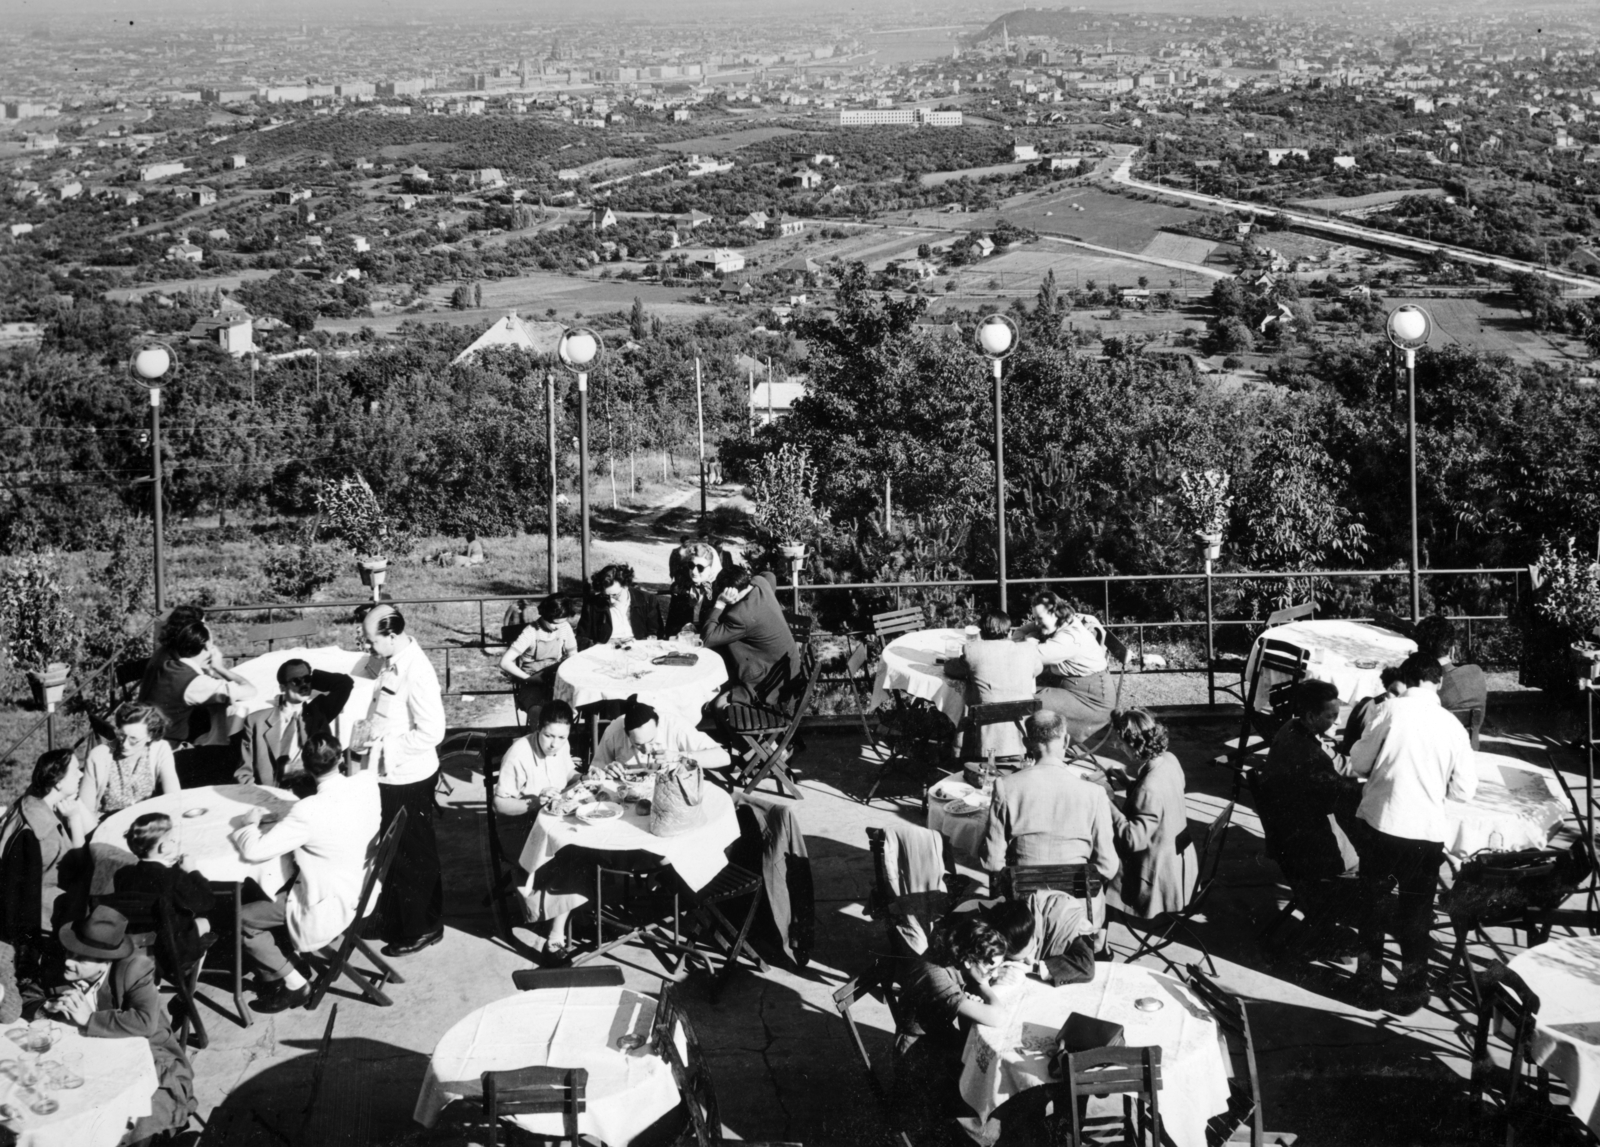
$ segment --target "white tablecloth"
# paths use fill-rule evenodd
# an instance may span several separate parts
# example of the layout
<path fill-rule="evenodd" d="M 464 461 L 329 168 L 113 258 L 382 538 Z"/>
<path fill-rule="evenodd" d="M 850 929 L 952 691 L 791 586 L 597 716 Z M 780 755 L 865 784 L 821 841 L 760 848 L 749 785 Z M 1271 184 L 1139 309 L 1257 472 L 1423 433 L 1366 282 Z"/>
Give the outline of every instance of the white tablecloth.
<path fill-rule="evenodd" d="M 973 861 L 979 860 L 988 828 L 989 816 L 987 810 L 961 815 L 946 812 L 946 801 L 942 801 L 929 794 L 927 827 L 939 833 L 950 841 L 953 849 L 964 858 Z"/>
<path fill-rule="evenodd" d="M 1047 1059 L 1057 1033 L 1072 1012 L 1122 1024 L 1127 1047 L 1158 1046 L 1162 1048 L 1160 1105 L 1163 1128 L 1175 1147 L 1205 1147 L 1206 1121 L 1228 1108 L 1230 1066 L 1218 1027 L 1206 1009 L 1174 977 L 1135 965 L 1097 964 L 1094 982 L 1056 987 L 1033 983 L 1011 1009 L 1012 1022 L 1006 1030 L 975 1026 L 968 1036 L 960 1085 L 961 1097 L 977 1112 L 978 1120 L 963 1119 L 974 1139 L 985 1144 L 994 1142 L 1001 1126 L 988 1117 L 1002 1102 L 1026 1088 L 1050 1081 Z M 1151 1013 L 1138 1010 L 1134 1001 L 1145 996 L 1160 999 L 1164 1007 Z"/>
<path fill-rule="evenodd" d="M 553 696 L 578 708 L 604 700 L 622 700 L 636 693 L 641 701 L 673 711 L 698 722 L 704 705 L 716 695 L 728 679 L 726 665 L 719 652 L 701 647 L 684 649 L 671 642 L 650 639 L 638 641 L 626 650 L 607 645 L 597 645 L 571 656 L 557 667 Z M 698 658 L 695 666 L 654 666 L 653 659 L 668 653 L 693 653 Z"/>
<path fill-rule="evenodd" d="M 280 692 L 277 677 L 278 668 L 288 660 L 298 658 L 306 661 L 316 669 L 348 675 L 367 655 L 363 652 L 346 650 L 339 647 L 320 647 L 315 649 L 299 648 L 273 651 L 239 663 L 233 670 L 256 686 L 256 696 L 249 701 L 235 704 L 229 708 L 230 730 L 235 733 L 242 729 L 246 715 L 269 707 Z M 355 722 L 366 717 L 370 708 L 375 681 L 356 677 L 352 692 L 334 728 L 341 745 L 347 747 Z"/>
<path fill-rule="evenodd" d="M 588 824 L 571 815 L 557 816 L 546 810 L 537 815 L 518 862 L 529 876 L 522 889 L 524 896 L 533 894 L 533 874 L 561 848 L 576 845 L 603 851 L 646 851 L 663 857 L 690 889 L 699 890 L 727 865 L 725 850 L 740 837 L 736 809 L 729 794 L 707 779 L 702 786 L 707 814 L 707 823 L 692 831 L 665 839 L 649 833 L 649 817 L 639 815 L 634 802 L 621 802 L 625 814 L 613 820 Z"/>
<path fill-rule="evenodd" d="M 587 1069 L 586 1110 L 579 1115 L 579 1133 L 598 1138 L 610 1147 L 627 1147 L 632 1139 L 678 1106 L 680 1098 L 667 1062 L 645 1045 L 624 1053 L 615 1044 L 627 1032 L 648 1040 L 657 1002 L 635 991 L 612 986 L 528 991 L 488 1004 L 460 1020 L 441 1038 L 430 1061 L 414 1112 L 415 1120 L 431 1128 L 445 1105 L 466 1095 L 480 1096 L 482 1072 L 536 1066 Z M 513 1121 L 533 1134 L 561 1136 L 560 1115 L 516 1115 Z"/>
<path fill-rule="evenodd" d="M 17 1084 L 0 1076 L 0 1099 L 20 1111 L 22 1121 L 11 1128 L 18 1134 L 17 1147 L 115 1147 L 124 1136 L 130 1120 L 149 1115 L 158 1079 L 148 1041 L 142 1038 L 88 1038 L 63 1024 L 63 1037 L 42 1060 L 59 1062 L 64 1054 L 75 1052 L 82 1054 L 81 1073 L 85 1081 L 83 1088 L 48 1092 L 60 1107 L 51 1115 L 37 1115 L 27 1108 L 27 1099 L 17 1094 Z M 9 1040 L 0 1038 L 0 1059 L 17 1059 L 21 1051 Z"/>
<path fill-rule="evenodd" d="M 875 675 L 872 706 L 884 704 L 890 692 L 902 692 L 934 704 L 954 724 L 959 725 L 965 711 L 964 681 L 944 677 L 943 667 L 934 662 L 961 657 L 965 641 L 964 630 L 948 628 L 919 630 L 902 635 L 885 646 Z"/>
<path fill-rule="evenodd" d="M 1600 937 L 1580 937 L 1548 941 L 1515 957 L 1508 965 L 1539 998 L 1540 1005 L 1532 1048 L 1533 1061 L 1545 1067 L 1568 1085 L 1573 1113 L 1595 1131 L 1600 1132 Z"/>
<path fill-rule="evenodd" d="M 1298 646 L 1309 651 L 1312 659 L 1309 668 L 1309 679 L 1330 681 L 1338 688 L 1341 701 L 1348 706 L 1361 699 L 1382 692 L 1381 671 L 1385 666 L 1397 665 L 1417 649 L 1414 641 L 1390 630 L 1367 623 L 1338 619 L 1297 621 L 1268 629 L 1257 640 L 1251 651 L 1246 670 L 1247 683 L 1260 655 L 1263 640 L 1270 638 Z M 1262 672 L 1254 698 L 1256 709 L 1269 710 L 1269 689 L 1287 678 L 1268 668 Z"/>
<path fill-rule="evenodd" d="M 1463 857 L 1485 848 L 1507 849 L 1542 848 L 1570 810 L 1557 782 L 1547 769 L 1510 757 L 1484 752 L 1474 753 L 1479 779 L 1478 790 L 1472 802 L 1446 801 L 1445 810 L 1451 834 L 1446 850 Z"/>
<path fill-rule="evenodd" d="M 164 794 L 136 804 L 109 817 L 94 831 L 92 842 L 126 851 L 125 835 L 135 819 L 145 813 L 162 812 L 173 818 L 173 832 L 188 867 L 210 880 L 239 882 L 252 877 L 268 896 L 276 896 L 297 870 L 291 854 L 259 864 L 250 864 L 241 859 L 229 836 L 252 807 L 265 806 L 270 814 L 282 815 L 296 798 L 286 791 L 253 785 L 228 785 L 184 790 L 174 794 Z M 193 817 L 183 815 L 198 809 L 203 811 Z"/>

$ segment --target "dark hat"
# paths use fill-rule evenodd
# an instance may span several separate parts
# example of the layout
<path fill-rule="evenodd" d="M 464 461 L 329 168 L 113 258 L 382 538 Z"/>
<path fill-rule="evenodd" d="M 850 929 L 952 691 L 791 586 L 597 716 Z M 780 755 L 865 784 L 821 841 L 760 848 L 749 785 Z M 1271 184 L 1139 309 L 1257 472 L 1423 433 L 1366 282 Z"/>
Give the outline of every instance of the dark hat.
<path fill-rule="evenodd" d="M 93 909 L 87 917 L 79 922 L 63 925 L 58 934 L 61 945 L 72 955 L 94 960 L 113 961 L 130 955 L 134 950 L 132 942 L 126 938 L 127 919 L 119 912 L 107 906 L 101 906 Z"/>

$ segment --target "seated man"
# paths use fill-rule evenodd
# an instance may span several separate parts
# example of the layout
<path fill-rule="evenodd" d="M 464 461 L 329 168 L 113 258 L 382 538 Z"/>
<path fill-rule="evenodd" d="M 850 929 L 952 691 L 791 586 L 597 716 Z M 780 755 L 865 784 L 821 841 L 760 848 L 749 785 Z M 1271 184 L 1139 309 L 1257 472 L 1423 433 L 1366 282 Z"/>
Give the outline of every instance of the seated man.
<path fill-rule="evenodd" d="M 1030 893 L 1024 900 L 993 901 L 981 909 L 982 918 L 1007 940 L 1008 960 L 1036 973 L 1044 982 L 1057 985 L 1087 982 L 1094 978 L 1096 953 L 1100 934 L 1091 917 L 1084 909 L 1085 901 L 1058 890 L 1041 890 Z M 1098 919 L 1104 924 L 1103 912 Z"/>
<path fill-rule="evenodd" d="M 381 822 L 381 807 L 375 773 L 369 770 L 347 777 L 337 771 L 343 752 L 330 736 L 313 739 L 302 754 L 306 772 L 316 779 L 317 792 L 293 804 L 280 822 L 263 832 L 259 824 L 266 810 L 257 805 L 230 838 L 246 863 L 259 864 L 292 852 L 299 872 L 291 887 L 273 899 L 246 904 L 239 917 L 248 960 L 255 968 L 261 993 L 254 1010 L 271 1013 L 306 1004 L 310 986 L 292 962 L 293 953 L 316 952 L 333 943 L 353 921 Z M 280 946 L 279 936 L 286 928 L 287 952 Z"/>
<path fill-rule="evenodd" d="M 138 817 L 127 831 L 126 842 L 137 863 L 120 869 L 113 875 L 113 886 L 116 893 L 154 897 L 165 902 L 172 920 L 177 960 L 185 965 L 200 957 L 202 950 L 197 919 L 211 913 L 215 903 L 215 896 L 207 880 L 197 872 L 187 870 L 171 828 L 171 818 L 164 813 L 147 813 Z"/>
<path fill-rule="evenodd" d="M 199 610 L 176 608 L 163 633 L 161 645 L 151 657 L 140 685 L 139 700 L 159 709 L 167 720 L 166 739 L 174 745 L 225 746 L 230 741 L 226 709 L 231 702 L 253 699 L 257 690 L 247 679 L 228 669 Z"/>
<path fill-rule="evenodd" d="M 706 646 L 720 651 L 729 665 L 730 685 L 712 703 L 714 714 L 724 712 L 728 704 L 774 704 L 781 688 L 800 673 L 800 652 L 776 597 L 772 582 L 741 567 L 731 567 L 720 571 L 714 584 L 717 594 L 701 634 Z"/>
<path fill-rule="evenodd" d="M 1293 718 L 1279 730 L 1259 771 L 1258 809 L 1268 852 L 1291 884 L 1332 879 L 1348 870 L 1354 853 L 1345 832 L 1334 818 L 1350 826 L 1361 795 L 1360 783 L 1339 773 L 1324 737 L 1337 721 L 1341 706 L 1337 687 L 1328 681 L 1309 680 L 1298 683 L 1292 697 Z"/>
<path fill-rule="evenodd" d="M 104 906 L 96 908 L 84 919 L 61 926 L 58 941 L 65 950 L 63 981 L 43 1003 L 41 1009 L 92 1038 L 142 1038 L 148 1041 L 159 1081 L 151 1100 L 151 1113 L 136 1120 L 125 1142 L 142 1143 L 158 1135 L 181 1131 L 195 1109 L 192 1068 L 170 1026 L 169 1016 L 156 986 L 156 969 L 149 953 L 136 949 L 126 935 L 127 919 L 114 909 Z"/>
<path fill-rule="evenodd" d="M 652 758 L 692 757 L 702 768 L 718 769 L 727 767 L 731 760 L 728 750 L 670 710 L 660 711 L 635 697 L 629 697 L 624 714 L 609 723 L 600 738 L 592 760 L 591 769 L 610 775 L 619 774 L 623 766 L 640 766 Z"/>
<path fill-rule="evenodd" d="M 276 675 L 281 690 L 270 707 L 248 714 L 240 747 L 241 759 L 234 779 L 240 784 L 257 784 L 267 787 L 286 787 L 298 775 L 305 792 L 296 790 L 298 796 L 315 791 L 315 783 L 304 777 L 302 754 L 309 741 L 328 733 L 345 707 L 355 685 L 350 675 L 315 669 L 306 661 L 295 657 L 280 665 Z"/>
<path fill-rule="evenodd" d="M 709 543 L 685 541 L 674 553 L 670 564 L 673 569 L 672 589 L 664 629 L 664 637 L 674 637 L 687 627 L 698 633 L 704 628 L 714 606 L 714 585 L 722 567 L 719 553 Z"/>
<path fill-rule="evenodd" d="M 944 666 L 945 676 L 952 679 L 965 679 L 967 706 L 1033 699 L 1044 663 L 1037 643 L 1010 641 L 1010 620 L 1004 613 L 993 611 L 984 616 L 978 640 L 967 640 L 962 657 L 950 661 Z M 976 736 L 966 732 L 962 745 L 962 760 L 983 760 L 989 751 L 1002 758 L 1023 756 L 1025 749 L 1015 724 L 1007 722 L 983 727 Z"/>
<path fill-rule="evenodd" d="M 1379 675 L 1384 692 L 1357 701 L 1353 706 L 1335 750 L 1338 756 L 1347 758 L 1369 725 L 1378 719 L 1384 705 L 1393 697 L 1403 696 L 1407 688 L 1401 679 L 1398 666 L 1386 666 Z"/>
<path fill-rule="evenodd" d="M 1416 629 L 1418 651 L 1440 662 L 1443 674 L 1438 693 L 1441 707 L 1452 712 L 1477 709 L 1476 722 L 1468 729 L 1471 746 L 1476 751 L 1479 746 L 1479 731 L 1486 715 L 1487 697 L 1487 681 L 1483 670 L 1474 664 L 1456 665 L 1452 663 L 1457 651 L 1457 632 L 1454 623 L 1443 615 L 1435 614 L 1421 620 Z"/>
<path fill-rule="evenodd" d="M 981 864 L 991 875 L 991 888 L 998 873 L 1011 864 L 1091 864 L 1107 884 L 1118 874 L 1120 863 L 1115 847 L 1112 810 L 1107 792 L 1065 761 L 1067 721 L 1053 710 L 1042 710 L 1029 716 L 1024 731 L 1037 759 L 1037 763 L 995 780 Z"/>
<path fill-rule="evenodd" d="M 550 594 L 538 603 L 535 616 L 510 643 L 500 662 L 500 670 L 515 683 L 514 705 L 530 726 L 537 708 L 551 699 L 556 670 L 559 664 L 578 650 L 577 639 L 567 619 L 568 603 L 560 594 Z"/>

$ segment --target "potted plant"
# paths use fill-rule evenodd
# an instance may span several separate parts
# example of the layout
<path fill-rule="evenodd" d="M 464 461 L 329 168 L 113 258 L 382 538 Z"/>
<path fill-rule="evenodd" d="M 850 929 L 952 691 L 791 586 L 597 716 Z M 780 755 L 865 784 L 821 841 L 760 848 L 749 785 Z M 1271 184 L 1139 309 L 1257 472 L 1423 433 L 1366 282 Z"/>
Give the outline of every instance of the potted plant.
<path fill-rule="evenodd" d="M 1225 472 L 1210 469 L 1202 471 L 1184 471 L 1179 474 L 1177 516 L 1180 527 L 1193 534 L 1204 561 L 1216 561 L 1220 556 L 1221 544 L 1233 498 L 1230 492 L 1231 477 Z"/>
<path fill-rule="evenodd" d="M 1578 551 L 1570 536 L 1560 546 L 1545 541 L 1533 571 L 1535 584 L 1531 608 L 1521 616 L 1522 642 L 1519 679 L 1522 684 L 1538 687 L 1559 697 L 1571 697 L 1577 678 L 1590 676 L 1589 663 L 1600 660 L 1593 638 L 1596 626 L 1600 624 L 1600 562 Z"/>
<path fill-rule="evenodd" d="M 23 558 L 0 574 L 0 635 L 6 660 L 26 674 L 35 702 L 41 709 L 52 710 L 62 701 L 72 659 L 77 656 L 83 631 L 78 617 L 65 604 L 65 594 L 50 556 L 37 553 Z"/>
<path fill-rule="evenodd" d="M 775 547 L 791 564 L 797 564 L 805 554 L 804 540 L 816 526 L 817 513 L 814 501 L 815 475 L 808 467 L 808 453 L 789 444 L 784 444 L 760 460 L 754 491 L 755 499 L 754 524 L 758 535 Z"/>
<path fill-rule="evenodd" d="M 385 580 L 390 551 L 394 538 L 375 495 L 364 478 L 358 474 L 353 477 L 324 481 L 317 494 L 317 505 L 325 527 L 357 557 L 357 571 L 363 585 L 373 589 L 375 598 Z"/>

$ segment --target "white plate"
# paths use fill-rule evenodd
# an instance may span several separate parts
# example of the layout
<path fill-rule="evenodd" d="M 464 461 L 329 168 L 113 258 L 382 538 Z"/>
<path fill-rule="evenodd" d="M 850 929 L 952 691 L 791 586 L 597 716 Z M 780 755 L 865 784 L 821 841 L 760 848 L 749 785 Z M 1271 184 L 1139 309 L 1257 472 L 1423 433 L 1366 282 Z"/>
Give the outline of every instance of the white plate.
<path fill-rule="evenodd" d="M 975 803 L 971 797 L 964 797 L 957 800 L 950 801 L 945 807 L 945 814 L 955 816 L 971 816 L 984 812 L 987 806 L 981 803 Z"/>
<path fill-rule="evenodd" d="M 958 779 L 948 778 L 937 783 L 929 789 L 930 798 L 942 801 L 951 801 L 970 797 L 980 790 Z"/>
<path fill-rule="evenodd" d="M 595 823 L 614 820 L 620 818 L 623 814 L 623 808 L 618 804 L 611 801 L 595 801 L 580 806 L 573 815 L 586 823 Z"/>

